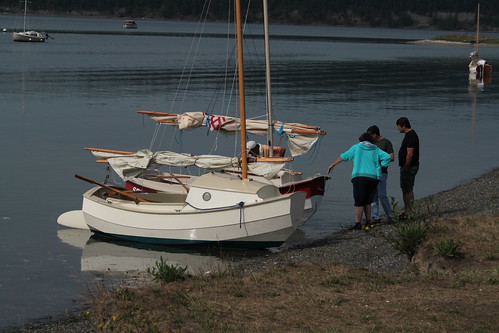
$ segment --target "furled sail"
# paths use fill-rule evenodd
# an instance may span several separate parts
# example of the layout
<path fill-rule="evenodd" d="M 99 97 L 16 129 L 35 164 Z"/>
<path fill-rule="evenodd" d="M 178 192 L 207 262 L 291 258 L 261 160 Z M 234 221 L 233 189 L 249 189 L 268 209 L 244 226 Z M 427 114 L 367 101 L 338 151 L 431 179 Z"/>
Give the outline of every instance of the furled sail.
<path fill-rule="evenodd" d="M 202 112 L 188 112 L 180 114 L 146 111 L 136 111 L 139 113 L 144 114 L 159 123 L 175 126 L 182 130 L 203 127 L 207 127 L 212 131 L 220 131 L 226 134 L 235 134 L 240 131 L 240 119 L 232 117 L 210 114 Z M 293 157 L 301 155 L 309 151 L 317 142 L 320 136 L 327 133 L 320 130 L 320 127 L 304 125 L 297 123 L 285 123 L 278 121 L 274 121 L 274 132 L 285 138 L 288 142 L 289 151 Z M 246 120 L 246 131 L 251 134 L 263 136 L 267 134 L 268 124 L 266 120 L 252 120 Z"/>
<path fill-rule="evenodd" d="M 167 151 L 152 152 L 146 149 L 140 150 L 135 153 L 130 153 L 124 152 L 124 154 L 115 153 L 108 151 L 88 149 L 99 159 L 106 159 L 109 164 L 118 175 L 124 180 L 129 180 L 138 176 L 145 170 L 152 166 L 173 166 L 182 167 L 195 166 L 205 169 L 219 169 L 239 167 L 240 163 L 238 157 L 228 157 L 217 155 L 194 155 L 183 153 L 178 153 Z M 268 179 L 274 178 L 284 166 L 284 163 L 260 162 L 256 163 L 249 163 L 248 167 L 248 171 L 254 174 L 262 176 Z"/>

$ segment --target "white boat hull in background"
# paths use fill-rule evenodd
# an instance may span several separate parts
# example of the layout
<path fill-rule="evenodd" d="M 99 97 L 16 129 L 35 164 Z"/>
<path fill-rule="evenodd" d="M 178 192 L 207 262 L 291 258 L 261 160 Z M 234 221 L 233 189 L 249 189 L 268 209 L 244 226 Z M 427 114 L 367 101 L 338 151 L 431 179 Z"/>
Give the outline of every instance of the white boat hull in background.
<path fill-rule="evenodd" d="M 34 31 L 26 31 L 24 32 L 14 32 L 12 33 L 13 41 L 20 42 L 43 42 L 47 39 L 47 35 L 45 33 L 41 33 Z"/>

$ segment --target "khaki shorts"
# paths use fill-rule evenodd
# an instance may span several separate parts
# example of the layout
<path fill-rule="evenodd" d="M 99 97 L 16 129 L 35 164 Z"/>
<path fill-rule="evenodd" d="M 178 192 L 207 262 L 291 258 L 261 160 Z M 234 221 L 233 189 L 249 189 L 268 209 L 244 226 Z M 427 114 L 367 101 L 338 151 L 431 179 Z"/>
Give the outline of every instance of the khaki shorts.
<path fill-rule="evenodd" d="M 400 170 L 400 184 L 402 191 L 412 191 L 414 186 L 415 178 L 416 175 L 419 169 L 419 166 L 412 166 L 408 168 L 401 167 Z"/>

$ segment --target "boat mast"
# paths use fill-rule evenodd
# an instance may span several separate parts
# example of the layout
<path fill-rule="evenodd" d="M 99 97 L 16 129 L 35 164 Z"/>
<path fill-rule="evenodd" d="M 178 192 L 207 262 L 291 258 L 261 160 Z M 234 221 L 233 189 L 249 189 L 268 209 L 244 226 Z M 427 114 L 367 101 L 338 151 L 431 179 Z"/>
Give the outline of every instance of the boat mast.
<path fill-rule="evenodd" d="M 268 0 L 263 0 L 264 26 L 265 44 L 265 53 L 266 75 L 266 84 L 267 106 L 268 128 L 268 134 L 269 154 L 270 157 L 273 157 L 273 125 L 272 102 L 271 85 L 270 62 L 270 39 L 269 35 L 268 8 Z"/>
<path fill-rule="evenodd" d="M 477 18 L 476 41 L 476 57 L 478 60 L 479 56 L 479 27 L 480 9 L 480 5 L 478 2 L 477 14 Z"/>
<path fill-rule="evenodd" d="M 247 180 L 247 158 L 246 135 L 246 127 L 245 104 L 245 96 L 244 73 L 243 48 L 242 37 L 241 11 L 240 0 L 235 0 L 236 10 L 236 20 L 237 40 L 238 62 L 239 90 L 240 113 L 241 135 L 241 148 L 242 178 Z"/>
<path fill-rule="evenodd" d="M 27 10 L 27 6 L 28 0 L 24 0 L 25 7 L 24 9 L 24 13 L 23 28 L 23 32 L 26 32 L 26 22 Z"/>

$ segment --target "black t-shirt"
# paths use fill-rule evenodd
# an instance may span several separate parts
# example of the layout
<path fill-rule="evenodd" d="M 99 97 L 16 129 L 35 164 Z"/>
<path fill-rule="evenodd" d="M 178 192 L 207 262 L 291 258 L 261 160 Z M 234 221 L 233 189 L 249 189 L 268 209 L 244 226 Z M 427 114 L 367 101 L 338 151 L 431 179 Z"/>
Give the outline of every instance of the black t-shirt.
<path fill-rule="evenodd" d="M 399 166 L 404 166 L 406 161 L 407 153 L 407 148 L 414 148 L 414 152 L 410 167 L 411 166 L 419 166 L 419 140 L 418 136 L 414 130 L 405 133 L 405 135 L 400 148 L 398 157 L 399 161 Z"/>

